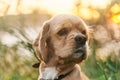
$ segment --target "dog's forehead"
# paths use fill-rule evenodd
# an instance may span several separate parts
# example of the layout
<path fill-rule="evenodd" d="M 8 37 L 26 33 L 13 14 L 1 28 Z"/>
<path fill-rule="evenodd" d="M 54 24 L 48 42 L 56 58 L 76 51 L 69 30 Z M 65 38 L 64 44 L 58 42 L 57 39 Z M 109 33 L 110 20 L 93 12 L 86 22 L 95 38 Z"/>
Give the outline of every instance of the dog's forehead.
<path fill-rule="evenodd" d="M 81 19 L 79 17 L 71 15 L 60 15 L 53 17 L 51 20 L 51 24 L 61 24 L 65 22 L 66 21 L 71 21 L 73 23 L 80 23 L 81 21 Z"/>
<path fill-rule="evenodd" d="M 53 17 L 50 21 L 50 26 L 51 24 L 52 28 L 55 28 L 53 29 L 60 27 L 65 24 L 68 24 L 69 22 L 69 25 L 78 25 L 85 26 L 85 25 L 82 19 L 79 17 L 71 15 L 60 15 Z"/>

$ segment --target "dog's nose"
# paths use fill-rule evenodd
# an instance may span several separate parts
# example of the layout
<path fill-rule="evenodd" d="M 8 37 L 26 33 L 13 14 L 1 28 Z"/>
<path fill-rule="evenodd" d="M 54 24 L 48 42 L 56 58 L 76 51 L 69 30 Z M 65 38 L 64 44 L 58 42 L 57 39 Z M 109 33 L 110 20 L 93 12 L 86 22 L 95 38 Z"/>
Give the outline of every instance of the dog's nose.
<path fill-rule="evenodd" d="M 86 42 L 86 37 L 85 36 L 77 35 L 78 36 L 74 36 L 76 37 L 74 38 L 77 44 L 83 44 L 83 46 Z"/>

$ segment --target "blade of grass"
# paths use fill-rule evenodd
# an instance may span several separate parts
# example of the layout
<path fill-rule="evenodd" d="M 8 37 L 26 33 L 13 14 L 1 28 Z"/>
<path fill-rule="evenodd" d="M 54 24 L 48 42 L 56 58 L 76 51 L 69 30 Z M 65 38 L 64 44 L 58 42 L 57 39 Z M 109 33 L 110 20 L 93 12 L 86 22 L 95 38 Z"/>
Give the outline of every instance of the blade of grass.
<path fill-rule="evenodd" d="M 118 80 L 118 62 L 116 60 L 116 72 L 115 76 L 116 80 Z"/>
<path fill-rule="evenodd" d="M 106 72 L 105 73 L 104 69 L 101 64 L 97 62 L 97 63 L 99 67 L 103 73 L 105 78 L 105 80 L 109 80 L 108 79 Z"/>
<path fill-rule="evenodd" d="M 26 36 L 24 30 L 18 29 L 14 29 L 13 32 L 14 30 L 14 35 L 21 40 L 20 43 L 21 45 L 22 43 L 22 47 L 23 46 L 28 49 L 30 50 L 28 51 L 31 51 L 38 61 L 40 61 L 37 56 L 34 50 L 32 45 L 32 41 L 27 37 L 29 36 Z M 23 38 L 26 40 L 21 39 Z M 21 37 L 22 37 L 22 38 L 21 38 Z"/>
<path fill-rule="evenodd" d="M 111 72 L 115 73 L 116 71 L 115 67 L 113 67 L 113 65 L 108 62 L 107 61 L 106 65 L 110 70 Z"/>
<path fill-rule="evenodd" d="M 30 51 L 31 51 L 38 61 L 40 61 L 37 56 L 33 48 L 33 47 L 32 43 L 28 42 L 26 43 L 24 42 L 23 46 L 28 48 L 29 50 Z"/>

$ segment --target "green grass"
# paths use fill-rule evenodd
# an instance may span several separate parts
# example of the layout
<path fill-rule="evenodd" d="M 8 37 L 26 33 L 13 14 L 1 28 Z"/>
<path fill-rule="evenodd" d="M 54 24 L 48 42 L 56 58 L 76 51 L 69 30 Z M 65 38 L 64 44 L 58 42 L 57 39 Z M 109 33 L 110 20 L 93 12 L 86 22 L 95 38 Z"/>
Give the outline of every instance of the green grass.
<path fill-rule="evenodd" d="M 120 73 L 120 62 L 118 58 L 117 58 L 114 60 L 112 60 L 111 56 L 107 58 L 107 61 L 98 60 L 97 61 L 95 56 L 96 52 L 96 48 L 99 47 L 95 44 L 97 43 L 93 43 L 91 49 L 92 47 L 92 53 L 85 62 L 86 63 L 84 63 L 81 65 L 83 70 L 88 76 L 91 80 L 120 80 L 120 75 L 119 77 Z"/>

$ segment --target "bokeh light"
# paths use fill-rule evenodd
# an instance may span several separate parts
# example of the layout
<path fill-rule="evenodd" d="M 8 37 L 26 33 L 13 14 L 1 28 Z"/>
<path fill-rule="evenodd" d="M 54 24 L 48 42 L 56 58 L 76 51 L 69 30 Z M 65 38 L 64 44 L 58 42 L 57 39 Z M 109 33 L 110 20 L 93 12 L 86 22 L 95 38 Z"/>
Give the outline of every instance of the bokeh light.
<path fill-rule="evenodd" d="M 113 22 L 120 23 L 120 14 L 117 14 L 113 16 L 112 19 Z"/>
<path fill-rule="evenodd" d="M 111 19 L 113 22 L 120 23 L 120 4 L 115 4 L 111 7 L 110 11 L 112 16 Z"/>
<path fill-rule="evenodd" d="M 111 12 L 115 14 L 119 12 L 120 12 L 120 4 L 116 4 L 112 6 L 110 10 Z"/>

